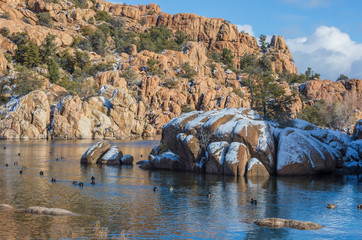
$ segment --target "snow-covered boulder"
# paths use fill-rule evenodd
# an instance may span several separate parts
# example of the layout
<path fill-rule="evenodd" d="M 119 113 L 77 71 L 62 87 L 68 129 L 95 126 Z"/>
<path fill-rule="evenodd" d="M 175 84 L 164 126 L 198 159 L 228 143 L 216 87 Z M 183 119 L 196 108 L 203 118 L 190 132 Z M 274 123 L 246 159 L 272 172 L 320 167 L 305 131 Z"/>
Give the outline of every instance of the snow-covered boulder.
<path fill-rule="evenodd" d="M 148 164 L 155 168 L 203 172 L 217 174 L 244 176 L 247 163 L 251 158 L 258 158 L 269 172 L 274 173 L 275 166 L 274 155 L 275 149 L 273 137 L 269 123 L 261 120 L 260 116 L 253 111 L 246 109 L 234 108 L 205 112 L 201 111 L 197 111 L 181 115 L 181 116 L 172 120 L 163 127 L 161 144 L 152 151 L 150 155 Z"/>
<path fill-rule="evenodd" d="M 348 147 L 344 160 L 344 167 L 349 170 L 355 170 L 362 169 L 362 139 L 357 139 L 359 140 L 353 141 L 351 142 Z"/>
<path fill-rule="evenodd" d="M 123 154 L 120 147 L 118 146 L 113 146 L 101 157 L 100 162 L 105 165 L 120 165 L 121 163 L 121 159 L 123 156 Z"/>
<path fill-rule="evenodd" d="M 337 134 L 336 131 L 328 130 L 304 130 L 293 128 L 285 128 L 279 135 L 279 139 L 277 155 L 277 175 L 303 175 L 327 172 L 334 170 L 338 166 L 342 166 L 341 162 L 343 158 L 343 151 L 345 151 L 344 134 Z"/>
<path fill-rule="evenodd" d="M 101 156 L 111 149 L 111 146 L 109 142 L 107 141 L 100 141 L 88 149 L 83 155 L 81 159 L 81 164 L 91 164 L 100 163 L 101 159 Z"/>

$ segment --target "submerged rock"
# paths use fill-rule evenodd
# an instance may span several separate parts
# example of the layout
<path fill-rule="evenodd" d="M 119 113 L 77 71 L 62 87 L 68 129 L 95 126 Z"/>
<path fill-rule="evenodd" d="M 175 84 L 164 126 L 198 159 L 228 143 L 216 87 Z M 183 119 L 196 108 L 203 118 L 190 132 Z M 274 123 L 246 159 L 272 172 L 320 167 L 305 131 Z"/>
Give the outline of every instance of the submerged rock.
<path fill-rule="evenodd" d="M 51 215 L 56 216 L 74 216 L 77 214 L 75 214 L 70 211 L 64 209 L 54 208 L 49 208 L 37 206 L 33 206 L 26 209 L 25 212 L 35 214 Z"/>
<path fill-rule="evenodd" d="M 10 205 L 6 204 L 0 204 L 0 210 L 10 210 L 14 208 Z"/>
<path fill-rule="evenodd" d="M 260 219 L 255 222 L 258 225 L 263 227 L 280 228 L 285 227 L 297 229 L 302 230 L 317 230 L 323 227 L 322 225 L 311 222 L 285 219 L 277 218 L 267 218 L 265 219 Z"/>

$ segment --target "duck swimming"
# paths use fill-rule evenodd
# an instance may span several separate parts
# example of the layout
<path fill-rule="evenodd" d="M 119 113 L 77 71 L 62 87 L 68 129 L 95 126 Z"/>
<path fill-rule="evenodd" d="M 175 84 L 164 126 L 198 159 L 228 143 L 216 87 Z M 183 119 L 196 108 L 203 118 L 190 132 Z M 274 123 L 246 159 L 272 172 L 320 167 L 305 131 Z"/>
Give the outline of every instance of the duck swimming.
<path fill-rule="evenodd" d="M 212 196 L 211 192 L 210 191 L 207 195 L 208 198 L 211 198 Z"/>
<path fill-rule="evenodd" d="M 155 187 L 153 189 L 154 192 L 158 191 L 158 189 L 159 188 Z"/>
<path fill-rule="evenodd" d="M 327 204 L 327 208 L 330 209 L 335 209 L 336 208 L 336 204 Z"/>
<path fill-rule="evenodd" d="M 256 205 L 257 205 L 257 200 L 252 198 L 251 199 L 250 203 Z"/>
<path fill-rule="evenodd" d="M 51 178 L 51 182 L 55 183 L 56 181 L 56 179 L 55 178 Z"/>
<path fill-rule="evenodd" d="M 43 176 L 45 174 L 43 173 L 45 172 L 41 171 L 38 173 Z"/>
<path fill-rule="evenodd" d="M 79 182 L 79 186 L 82 187 L 85 185 L 81 182 Z"/>
<path fill-rule="evenodd" d="M 95 178 L 93 175 L 91 178 L 92 181 L 96 179 Z"/>

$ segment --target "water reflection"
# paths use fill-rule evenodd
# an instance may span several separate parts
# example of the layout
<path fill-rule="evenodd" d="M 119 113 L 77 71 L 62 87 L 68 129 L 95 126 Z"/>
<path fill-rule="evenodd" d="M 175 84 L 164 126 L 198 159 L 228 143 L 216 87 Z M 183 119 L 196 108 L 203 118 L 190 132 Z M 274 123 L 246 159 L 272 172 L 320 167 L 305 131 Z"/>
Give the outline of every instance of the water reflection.
<path fill-rule="evenodd" d="M 74 217 L 51 217 L 27 214 L 17 211 L 0 211 L 0 239 L 44 239 L 92 237 L 94 223 L 98 220 L 109 229 L 110 236 L 118 236 L 122 230 L 126 230 L 127 237 L 131 239 L 228 239 L 251 238 L 258 239 L 267 238 L 331 238 L 340 234 L 345 237 L 357 238 L 362 234 L 361 212 L 355 207 L 362 202 L 360 182 L 362 176 L 349 176 L 329 175 L 314 177 L 250 179 L 167 171 L 145 171 L 137 167 L 81 166 L 79 160 L 81 156 L 94 142 L 90 141 L 30 141 L 26 142 L 3 142 L 0 146 L 0 203 L 10 204 L 20 209 L 35 205 L 68 209 L 81 215 Z M 317 231 L 304 231 L 288 229 L 276 229 L 262 228 L 251 223 L 257 219 L 267 217 L 277 217 L 316 222 L 327 227 Z M 144 160 L 158 140 L 147 141 L 120 141 L 114 143 L 121 146 L 124 153 L 134 155 L 135 161 Z M 325 208 L 327 203 L 337 203 L 337 209 L 331 211 Z M 84 187 L 74 186 L 71 181 L 84 181 Z M 96 185 L 90 185 L 90 176 L 96 176 Z M 259 201 L 256 206 L 249 203 L 251 197 Z M 19 171 L 23 165 L 27 168 L 21 176 Z M 154 194 L 152 186 L 157 186 L 160 190 Z M 57 179 L 56 183 L 49 182 L 52 177 Z M 207 197 L 208 192 L 212 192 L 212 198 Z M 44 176 L 39 175 L 40 170 L 44 171 Z M 18 161 L 18 165 L 13 165 L 13 161 Z M 4 167 L 5 163 L 9 163 L 9 167 Z"/>

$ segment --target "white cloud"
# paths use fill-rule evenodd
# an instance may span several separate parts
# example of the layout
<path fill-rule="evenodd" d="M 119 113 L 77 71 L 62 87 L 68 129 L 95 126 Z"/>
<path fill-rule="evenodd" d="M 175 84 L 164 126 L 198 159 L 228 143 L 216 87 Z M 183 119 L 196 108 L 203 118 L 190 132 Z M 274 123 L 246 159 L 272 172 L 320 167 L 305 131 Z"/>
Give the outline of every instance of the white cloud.
<path fill-rule="evenodd" d="M 340 29 L 334 27 L 320 26 L 316 30 L 310 37 L 306 37 L 293 39 L 287 39 L 286 41 L 294 58 L 296 66 L 300 72 L 304 72 L 307 67 L 311 67 L 315 72 L 320 73 L 322 78 L 328 78 L 326 79 L 336 80 L 340 74 L 344 74 L 351 78 L 362 78 L 362 70 L 361 66 L 362 60 L 362 43 L 357 43 L 351 40 L 349 35 L 340 31 Z"/>
<path fill-rule="evenodd" d="M 243 31 L 247 33 L 252 36 L 254 36 L 254 33 L 252 29 L 252 26 L 247 24 L 241 25 L 240 24 L 236 25 L 236 26 L 239 32 L 242 32 Z"/>

